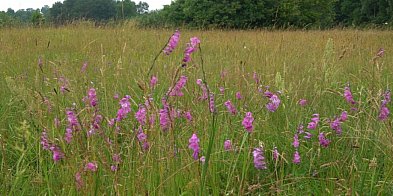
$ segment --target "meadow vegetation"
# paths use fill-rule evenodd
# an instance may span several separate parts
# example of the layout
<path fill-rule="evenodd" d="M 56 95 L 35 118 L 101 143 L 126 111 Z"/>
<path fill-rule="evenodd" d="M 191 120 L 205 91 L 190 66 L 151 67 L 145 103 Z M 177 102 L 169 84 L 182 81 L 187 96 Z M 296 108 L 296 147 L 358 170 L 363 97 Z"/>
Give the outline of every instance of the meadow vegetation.
<path fill-rule="evenodd" d="M 57 28 L 0 29 L 0 193 L 6 195 L 84 195 L 88 194 L 127 195 L 243 195 L 247 194 L 322 195 L 393 195 L 393 137 L 391 116 L 381 120 L 381 106 L 392 109 L 392 103 L 383 104 L 385 92 L 392 87 L 393 79 L 392 32 L 371 30 L 285 31 L 264 31 L 180 30 L 179 43 L 170 55 L 159 54 L 149 76 L 148 72 L 158 52 L 162 50 L 175 30 L 139 29 L 129 26 L 110 28 L 94 28 L 84 24 Z M 201 41 L 191 56 L 191 61 L 182 66 L 184 51 L 191 37 L 198 37 Z M 181 91 L 184 96 L 165 96 L 178 81 L 181 75 L 188 78 Z M 316 129 L 307 129 L 313 114 L 320 114 Z M 160 122 L 163 112 L 167 112 L 169 123 L 164 131 Z M 265 106 L 272 101 L 272 94 L 280 100 L 273 111 Z M 303 130 L 312 134 L 311 139 L 306 139 L 303 132 L 299 132 L 299 125 L 304 125 Z M 141 112 L 141 108 L 145 108 L 146 120 L 136 118 Z M 236 110 L 233 114 L 227 110 L 229 99 Z M 347 111 L 347 119 L 331 124 Z M 354 102 L 347 102 L 349 86 Z M 330 141 L 321 144 L 320 132 Z M 249 118 L 244 123 L 247 112 L 252 112 L 253 123 Z M 151 76 L 157 77 L 157 84 L 152 88 Z M 125 114 L 118 120 L 110 120 L 119 117 L 119 110 Z M 195 144 L 200 150 L 194 159 Z M 301 159 L 296 161 L 293 155 L 297 152 Z M 155 116 L 155 123 L 149 124 L 151 116 Z M 211 113 L 212 102 L 213 95 L 215 107 Z M 247 124 L 252 123 L 252 129 L 245 128 Z M 306 100 L 303 106 L 298 103 L 302 99 Z M 204 87 L 208 93 L 204 99 Z M 70 119 L 72 111 L 76 119 Z M 273 154 L 275 146 L 279 154 Z M 381 47 L 386 53 L 379 54 Z M 337 130 L 338 125 L 342 129 L 340 134 Z"/>

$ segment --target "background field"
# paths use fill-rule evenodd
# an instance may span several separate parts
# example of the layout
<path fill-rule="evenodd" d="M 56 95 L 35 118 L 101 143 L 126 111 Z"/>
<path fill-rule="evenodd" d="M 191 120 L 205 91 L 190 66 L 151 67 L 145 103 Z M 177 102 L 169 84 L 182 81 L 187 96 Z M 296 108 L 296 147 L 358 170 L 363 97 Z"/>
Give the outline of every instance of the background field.
<path fill-rule="evenodd" d="M 82 24 L 63 28 L 0 29 L 0 162 L 0 193 L 8 195 L 73 194 L 166 195 L 193 195 L 202 193 L 217 195 L 230 194 L 303 194 L 326 195 L 334 194 L 393 195 L 393 147 L 392 118 L 382 122 L 377 119 L 383 92 L 393 86 L 393 58 L 391 54 L 393 42 L 393 33 L 389 31 L 366 31 L 344 30 L 316 31 L 181 31 L 181 40 L 177 49 L 169 56 L 160 55 L 152 72 L 159 78 L 158 87 L 153 90 L 148 87 L 149 78 L 146 74 L 156 54 L 162 49 L 173 30 L 142 30 L 131 27 L 97 28 Z M 143 151 L 136 137 L 137 123 L 134 116 L 139 104 L 143 104 L 149 93 L 154 99 L 154 108 L 148 113 L 157 113 L 161 105 L 161 99 L 173 82 L 174 73 L 180 64 L 186 44 L 192 36 L 200 37 L 202 51 L 194 52 L 192 63 L 180 70 L 180 74 L 188 76 L 184 97 L 169 98 L 172 107 L 184 111 L 191 111 L 194 120 L 190 123 L 181 118 L 174 120 L 172 129 L 167 132 L 161 131 L 158 121 L 154 126 L 143 128 L 150 144 L 149 151 Z M 92 114 L 82 101 L 90 87 L 96 87 L 100 111 L 105 119 L 101 127 L 105 136 L 114 140 L 113 145 L 108 145 L 100 135 L 86 137 L 86 130 L 76 133 L 71 144 L 65 143 L 63 138 L 67 121 L 65 110 L 74 106 L 83 125 L 88 124 Z M 201 188 L 202 162 L 192 160 L 192 152 L 188 147 L 188 140 L 194 132 L 199 136 L 203 157 L 207 152 L 209 139 L 213 137 L 211 129 L 212 116 L 209 112 L 207 101 L 198 100 L 201 92 L 195 81 L 202 77 L 201 58 L 203 59 L 208 85 L 215 94 L 217 111 L 217 125 L 205 186 Z M 299 151 L 303 161 L 298 165 L 292 163 L 294 149 L 292 145 L 293 137 L 299 124 L 307 125 L 313 113 L 320 113 L 322 121 L 311 142 L 301 139 Z M 117 93 L 122 97 L 127 94 L 131 96 L 132 112 L 122 123 L 119 135 L 108 124 L 108 120 L 115 117 L 120 104 L 112 97 Z M 277 111 L 273 113 L 266 110 L 267 99 L 258 92 L 258 86 L 253 79 L 254 71 L 258 74 L 263 88 L 268 85 L 273 92 L 281 91 L 280 99 L 282 103 Z M 49 139 L 60 146 L 66 157 L 57 163 L 53 162 L 51 152 L 43 150 L 40 144 L 40 136 L 45 127 L 48 131 Z M 349 112 L 349 120 L 343 124 L 343 135 L 337 136 L 331 132 L 328 121 L 345 110 Z M 264 145 L 268 170 L 256 170 L 253 165 L 252 149 Z M 343 88 L 349 82 L 359 111 L 351 111 L 343 96 Z M 253 112 L 255 131 L 247 135 L 241 123 L 247 111 Z M 332 142 L 328 148 L 321 148 L 316 137 L 318 132 L 328 133 L 328 137 Z M 110 168 L 113 153 L 120 153 L 122 161 L 117 172 L 112 172 Z M 59 76 L 69 80 L 69 92 L 62 95 L 59 91 Z M 230 99 L 239 111 L 237 116 L 230 116 L 223 103 Z M 92 161 L 98 162 L 98 172 L 83 171 L 86 163 Z M 82 171 L 83 187 L 77 190 L 74 174 Z M 224 151 L 223 142 L 231 138 L 235 151 Z M 273 161 L 271 152 L 276 145 L 281 154 L 279 161 Z M 381 46 L 386 51 L 384 56 L 372 61 Z M 305 107 L 300 107 L 297 103 L 302 97 L 310 103 Z M 89 62 L 86 73 L 80 72 L 83 62 Z M 61 121 L 61 126 L 56 128 L 53 121 L 57 116 Z M 240 90 L 243 100 L 236 100 L 234 94 Z M 39 69 L 38 60 L 41 56 L 43 63 L 43 72 Z M 225 87 L 225 95 L 219 95 L 219 87 Z M 50 101 L 51 109 L 43 101 L 43 97 Z"/>

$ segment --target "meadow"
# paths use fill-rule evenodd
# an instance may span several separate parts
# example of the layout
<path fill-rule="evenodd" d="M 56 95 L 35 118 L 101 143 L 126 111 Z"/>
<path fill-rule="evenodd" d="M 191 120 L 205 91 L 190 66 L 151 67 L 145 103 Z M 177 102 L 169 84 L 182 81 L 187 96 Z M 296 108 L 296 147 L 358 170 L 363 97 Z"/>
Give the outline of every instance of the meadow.
<path fill-rule="evenodd" d="M 99 28 L 83 24 L 57 28 L 44 28 L 0 29 L 0 195 L 269 195 L 393 195 L 393 140 L 390 93 L 393 83 L 393 33 L 389 31 L 368 30 L 280 31 L 252 30 L 248 31 L 194 30 L 180 30 L 179 44 L 168 56 L 162 52 L 175 30 L 138 29 L 132 26 Z M 193 36 L 199 38 L 201 43 L 195 44 L 188 63 L 182 62 L 187 44 Z"/>

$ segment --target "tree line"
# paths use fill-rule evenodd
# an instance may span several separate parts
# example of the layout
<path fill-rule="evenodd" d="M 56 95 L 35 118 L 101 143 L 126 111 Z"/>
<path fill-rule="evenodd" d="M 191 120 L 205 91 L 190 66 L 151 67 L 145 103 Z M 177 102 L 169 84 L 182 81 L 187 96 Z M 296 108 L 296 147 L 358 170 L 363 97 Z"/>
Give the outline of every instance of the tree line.
<path fill-rule="evenodd" d="M 0 26 L 13 26 L 27 24 L 39 25 L 46 23 L 59 25 L 68 23 L 77 20 L 90 20 L 104 22 L 111 20 L 127 20 L 147 13 L 149 9 L 149 5 L 145 2 L 136 3 L 130 0 L 66 0 L 62 2 L 57 2 L 50 6 L 46 5 L 40 9 L 36 9 L 30 8 L 26 9 L 22 9 L 15 11 L 10 8 L 5 12 L 4 11 L 0 12 Z"/>
<path fill-rule="evenodd" d="M 161 10 L 151 12 L 140 20 L 140 24 L 144 26 L 158 27 L 163 26 L 174 26 L 207 27 L 230 28 L 261 28 L 265 27 L 280 28 L 329 28 L 339 26 L 345 27 L 352 26 L 384 26 L 393 24 L 393 0 L 174 0 L 171 5 L 165 7 Z"/>
<path fill-rule="evenodd" d="M 39 25 L 44 23 L 57 24 L 65 24 L 75 20 L 90 20 L 103 22 L 112 20 L 116 21 L 137 18 L 140 25 L 144 27 L 176 27 L 180 26 L 204 28 L 260 28 L 268 27 L 275 28 L 328 28 L 340 26 L 345 27 L 352 26 L 356 27 L 369 26 L 393 26 L 393 0 L 387 0 L 173 0 L 171 5 L 164 6 L 163 10 L 148 11 L 149 5 L 145 2 L 136 3 L 130 0 L 66 0 L 62 2 L 56 2 L 50 7 L 46 5 L 40 9 L 23 9 L 15 11 L 9 8 L 6 12 L 0 12 L 0 26 L 11 26 L 17 24 L 30 24 Z"/>

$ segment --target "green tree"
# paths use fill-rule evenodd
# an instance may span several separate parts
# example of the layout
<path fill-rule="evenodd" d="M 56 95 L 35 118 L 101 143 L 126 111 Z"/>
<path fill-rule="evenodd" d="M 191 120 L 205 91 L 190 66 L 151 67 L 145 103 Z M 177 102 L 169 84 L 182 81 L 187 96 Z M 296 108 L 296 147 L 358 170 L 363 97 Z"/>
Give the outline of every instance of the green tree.
<path fill-rule="evenodd" d="M 123 1 L 117 1 L 116 6 L 116 17 L 120 19 L 128 19 L 137 16 L 137 8 L 136 3 L 130 0 L 125 0 Z"/>
<path fill-rule="evenodd" d="M 33 12 L 31 17 L 31 21 L 34 26 L 39 26 L 44 22 L 44 18 L 42 14 L 38 8 L 37 10 Z"/>
<path fill-rule="evenodd" d="M 149 7 L 148 3 L 140 1 L 136 6 L 137 12 L 139 14 L 144 14 L 148 12 L 149 8 Z"/>

